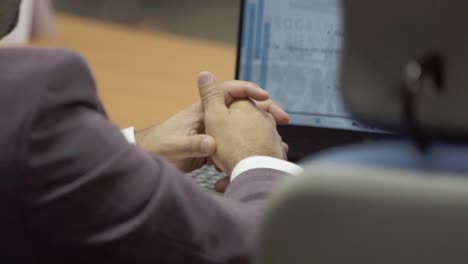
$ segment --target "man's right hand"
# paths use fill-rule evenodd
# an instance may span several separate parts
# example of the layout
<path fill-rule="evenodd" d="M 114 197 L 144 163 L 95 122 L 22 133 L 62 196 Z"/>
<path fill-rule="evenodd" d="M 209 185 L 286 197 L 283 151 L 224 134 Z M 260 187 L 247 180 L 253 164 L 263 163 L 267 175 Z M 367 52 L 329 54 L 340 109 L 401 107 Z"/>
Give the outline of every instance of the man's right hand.
<path fill-rule="evenodd" d="M 226 105 L 224 93 L 219 86 L 214 75 L 208 72 L 204 72 L 199 74 L 199 88 L 205 114 L 205 125 L 206 133 L 215 139 L 217 148 L 213 159 L 216 165 L 229 175 L 237 164 L 244 159 L 253 156 L 267 156 L 276 158 L 285 159 L 286 157 L 284 146 L 281 138 L 276 129 L 276 123 L 273 117 L 260 109 L 251 100 L 241 100 L 233 102 L 228 108 Z"/>

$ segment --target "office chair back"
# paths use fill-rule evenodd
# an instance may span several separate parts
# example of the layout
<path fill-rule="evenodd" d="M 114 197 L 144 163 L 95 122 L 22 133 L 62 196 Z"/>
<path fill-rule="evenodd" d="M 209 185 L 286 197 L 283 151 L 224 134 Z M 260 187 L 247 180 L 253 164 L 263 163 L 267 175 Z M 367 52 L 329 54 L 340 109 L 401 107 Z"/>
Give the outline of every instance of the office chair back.
<path fill-rule="evenodd" d="M 456 174 L 430 173 L 417 173 L 413 171 L 372 169 L 363 167 L 353 167 L 328 164 L 324 166 L 318 166 L 290 182 L 276 194 L 270 206 L 261 232 L 256 264 L 309 263 L 346 264 L 348 263 L 373 264 L 395 263 L 402 264 L 468 263 L 468 181 Z"/>

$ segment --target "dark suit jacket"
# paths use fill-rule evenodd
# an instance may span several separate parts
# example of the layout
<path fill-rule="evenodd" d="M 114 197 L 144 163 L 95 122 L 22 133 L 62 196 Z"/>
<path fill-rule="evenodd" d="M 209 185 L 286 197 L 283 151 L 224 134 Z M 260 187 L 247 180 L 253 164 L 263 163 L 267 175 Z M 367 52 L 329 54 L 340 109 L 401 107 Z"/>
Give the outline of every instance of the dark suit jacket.
<path fill-rule="evenodd" d="M 285 175 L 275 170 L 253 170 L 245 173 L 233 182 L 224 197 L 216 195 L 204 190 L 160 157 L 152 157 L 126 142 L 120 131 L 107 118 L 97 94 L 92 76 L 83 60 L 72 52 L 60 50 L 28 49 L 1 49 L 0 54 L 0 111 L 1 119 L 0 140 L 0 207 L 2 214 L 0 220 L 0 263 L 242 263 L 247 261 L 252 252 L 256 223 L 262 202 L 275 184 Z"/>

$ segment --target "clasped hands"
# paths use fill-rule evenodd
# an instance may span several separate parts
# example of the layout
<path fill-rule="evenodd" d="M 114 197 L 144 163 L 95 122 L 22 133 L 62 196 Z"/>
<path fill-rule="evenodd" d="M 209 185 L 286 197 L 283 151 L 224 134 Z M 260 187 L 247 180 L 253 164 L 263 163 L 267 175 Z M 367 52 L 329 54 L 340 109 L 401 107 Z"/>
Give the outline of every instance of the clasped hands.
<path fill-rule="evenodd" d="M 282 159 L 286 159 L 287 145 L 282 140 L 277 131 L 276 124 L 287 124 L 289 120 L 289 115 L 275 103 L 269 99 L 269 94 L 253 83 L 242 81 L 234 81 L 218 82 L 213 74 L 207 72 L 199 73 L 198 83 L 201 101 L 177 114 L 161 124 L 136 133 L 137 144 L 147 152 L 161 155 L 171 162 L 182 171 L 187 172 L 197 169 L 212 161 L 216 166 L 229 175 L 237 164 L 243 159 L 253 156 L 268 156 Z"/>

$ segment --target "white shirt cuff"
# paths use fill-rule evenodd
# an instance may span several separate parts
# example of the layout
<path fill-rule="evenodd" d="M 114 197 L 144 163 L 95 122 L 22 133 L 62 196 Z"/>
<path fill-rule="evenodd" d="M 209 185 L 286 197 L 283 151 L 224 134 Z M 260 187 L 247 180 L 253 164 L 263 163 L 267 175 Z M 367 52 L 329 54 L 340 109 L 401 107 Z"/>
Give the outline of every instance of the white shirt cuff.
<path fill-rule="evenodd" d="M 132 144 L 136 144 L 135 129 L 134 127 L 132 127 L 122 130 L 122 132 L 127 141 Z"/>
<path fill-rule="evenodd" d="M 290 162 L 275 158 L 263 156 L 253 156 L 255 157 L 250 157 L 243 160 L 236 165 L 232 172 L 231 177 L 231 183 L 237 177 L 242 174 L 250 170 L 257 169 L 271 169 L 281 171 L 293 175 L 297 175 L 303 172 L 303 168 L 297 165 Z"/>

